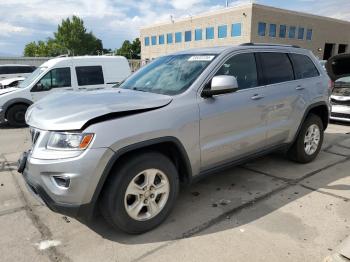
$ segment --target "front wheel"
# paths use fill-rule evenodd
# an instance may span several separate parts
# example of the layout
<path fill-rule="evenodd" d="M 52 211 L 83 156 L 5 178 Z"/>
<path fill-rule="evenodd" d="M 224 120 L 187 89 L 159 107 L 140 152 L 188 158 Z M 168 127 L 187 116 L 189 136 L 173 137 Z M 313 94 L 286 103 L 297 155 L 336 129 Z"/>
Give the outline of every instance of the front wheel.
<path fill-rule="evenodd" d="M 25 114 L 28 108 L 28 106 L 23 104 L 18 104 L 9 108 L 6 115 L 7 115 L 7 119 L 10 125 L 14 127 L 22 127 L 26 126 L 25 119 Z"/>
<path fill-rule="evenodd" d="M 177 170 L 172 162 L 165 156 L 156 152 L 146 152 L 143 154 L 130 158 L 119 168 L 113 170 L 104 190 L 101 201 L 101 211 L 106 220 L 113 226 L 129 233 L 137 234 L 145 232 L 150 230 L 162 223 L 169 214 L 175 202 L 178 193 L 179 183 Z"/>
<path fill-rule="evenodd" d="M 297 162 L 302 163 L 308 163 L 314 160 L 318 154 L 321 149 L 323 141 L 324 135 L 323 123 L 319 116 L 312 114 L 306 118 L 303 124 L 296 140 L 291 148 L 288 153 L 289 158 Z"/>

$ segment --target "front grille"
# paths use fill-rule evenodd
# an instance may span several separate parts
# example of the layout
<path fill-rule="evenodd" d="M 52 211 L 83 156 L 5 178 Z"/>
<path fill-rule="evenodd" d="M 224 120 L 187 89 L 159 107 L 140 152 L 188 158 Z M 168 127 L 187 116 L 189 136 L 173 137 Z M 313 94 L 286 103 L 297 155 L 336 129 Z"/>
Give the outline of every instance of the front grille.
<path fill-rule="evenodd" d="M 36 129 L 32 128 L 30 128 L 30 132 L 31 136 L 32 144 L 34 146 L 36 142 L 40 135 L 40 131 Z"/>
<path fill-rule="evenodd" d="M 336 100 L 332 98 L 331 101 L 332 105 L 346 105 L 350 106 L 350 100 L 346 101 L 344 101 Z"/>
<path fill-rule="evenodd" d="M 350 119 L 350 114 L 338 113 L 333 113 L 332 111 L 331 115 L 332 117 L 341 118 L 346 118 Z"/>

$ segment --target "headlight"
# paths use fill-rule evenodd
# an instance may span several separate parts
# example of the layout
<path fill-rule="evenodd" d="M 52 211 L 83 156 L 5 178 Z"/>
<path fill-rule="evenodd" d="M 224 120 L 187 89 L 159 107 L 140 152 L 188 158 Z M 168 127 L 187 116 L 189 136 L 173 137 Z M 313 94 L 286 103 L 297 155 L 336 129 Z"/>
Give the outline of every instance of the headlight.
<path fill-rule="evenodd" d="M 85 150 L 89 145 L 93 139 L 94 135 L 95 134 L 87 133 L 64 133 L 54 132 L 50 134 L 47 145 L 47 149 L 58 150 Z"/>

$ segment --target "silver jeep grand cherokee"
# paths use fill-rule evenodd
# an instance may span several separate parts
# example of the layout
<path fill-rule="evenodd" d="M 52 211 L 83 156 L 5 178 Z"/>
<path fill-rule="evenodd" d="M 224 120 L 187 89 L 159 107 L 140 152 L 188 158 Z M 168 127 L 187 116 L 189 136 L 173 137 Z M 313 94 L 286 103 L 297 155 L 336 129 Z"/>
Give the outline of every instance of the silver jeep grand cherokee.
<path fill-rule="evenodd" d="M 292 160 L 302 163 L 313 161 L 321 149 L 324 131 L 328 124 L 330 110 L 329 99 L 329 78 L 311 52 L 297 47 L 255 44 L 245 44 L 240 46 L 222 47 L 190 50 L 158 58 L 131 76 L 117 88 L 112 90 L 54 94 L 31 106 L 27 112 L 26 119 L 31 131 L 33 143 L 31 150 L 23 154 L 19 162 L 19 169 L 30 188 L 51 210 L 86 221 L 98 210 L 115 227 L 130 233 L 141 233 L 156 227 L 169 215 L 178 194 L 180 183 L 190 183 L 205 175 L 275 150 L 284 150 Z"/>

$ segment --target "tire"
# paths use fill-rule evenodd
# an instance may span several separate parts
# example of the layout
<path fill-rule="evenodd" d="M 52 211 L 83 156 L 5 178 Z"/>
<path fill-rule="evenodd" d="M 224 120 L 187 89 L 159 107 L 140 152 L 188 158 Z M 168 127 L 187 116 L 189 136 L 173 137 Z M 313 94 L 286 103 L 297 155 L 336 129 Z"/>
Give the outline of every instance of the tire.
<path fill-rule="evenodd" d="M 26 126 L 25 119 L 25 114 L 28 108 L 28 106 L 23 104 L 18 104 L 9 108 L 6 115 L 7 117 L 7 119 L 10 125 L 14 127 L 24 127 Z"/>
<path fill-rule="evenodd" d="M 294 143 L 288 152 L 288 157 L 292 160 L 299 163 L 308 163 L 313 161 L 317 156 L 321 149 L 323 141 L 324 135 L 324 130 L 323 123 L 320 117 L 314 114 L 310 114 L 303 123 L 299 133 Z M 311 135 L 311 138 L 313 133 L 313 127 L 319 130 L 319 138 L 318 142 L 317 147 L 313 144 L 313 148 L 307 146 L 307 141 L 306 135 Z M 309 142 L 309 146 L 313 143 Z M 313 137 L 318 137 L 315 134 Z"/>
<path fill-rule="evenodd" d="M 101 212 L 105 219 L 114 227 L 131 234 L 139 234 L 151 230 L 163 222 L 172 210 L 178 194 L 179 186 L 179 182 L 178 173 L 173 163 L 165 156 L 156 152 L 144 152 L 143 154 L 139 154 L 125 160 L 121 166 L 114 168 L 105 184 L 102 194 L 100 205 Z M 146 190 L 142 189 L 139 195 L 140 188 L 138 187 L 135 195 L 126 193 L 132 191 L 129 186 L 136 184 L 141 185 L 146 184 L 146 177 L 150 176 L 157 173 L 153 183 L 159 182 L 154 190 L 159 187 L 163 191 L 168 189 L 168 193 L 160 194 L 157 193 L 151 194 L 153 192 L 159 192 L 150 190 L 151 183 L 145 186 Z M 151 203 L 155 204 L 159 208 L 158 213 L 152 212 Z M 127 210 L 138 210 L 130 207 L 139 207 L 144 206 L 138 211 L 132 212 Z M 150 177 L 149 181 L 153 180 Z"/>

